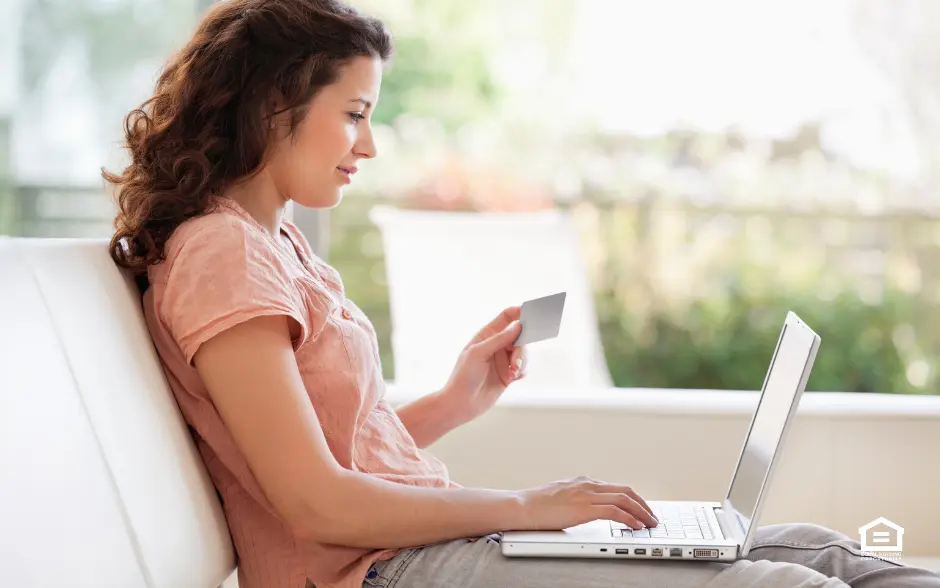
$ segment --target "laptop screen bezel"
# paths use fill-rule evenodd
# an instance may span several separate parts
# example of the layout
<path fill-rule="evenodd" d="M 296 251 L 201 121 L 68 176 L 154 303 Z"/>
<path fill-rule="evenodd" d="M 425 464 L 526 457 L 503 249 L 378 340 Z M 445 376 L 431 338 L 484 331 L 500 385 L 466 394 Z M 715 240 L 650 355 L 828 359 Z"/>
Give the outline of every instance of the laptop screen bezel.
<path fill-rule="evenodd" d="M 763 383 L 757 407 L 752 416 L 748 430 L 723 503 L 723 509 L 734 534 L 734 539 L 740 540 L 742 557 L 747 555 L 754 537 L 756 526 L 753 521 L 758 521 L 762 512 L 765 492 L 772 478 L 779 458 L 781 446 L 784 444 L 813 366 L 820 342 L 820 337 L 792 312 L 788 312 Z M 790 329 L 801 332 L 810 337 L 810 349 L 804 364 L 796 394 L 792 403 L 780 437 L 774 450 L 770 465 L 759 490 L 753 515 L 745 531 L 740 519 L 740 513 L 731 502 L 731 492 L 738 475 L 745 451 L 763 401 L 770 375 L 776 363 L 779 351 L 787 333 Z"/>

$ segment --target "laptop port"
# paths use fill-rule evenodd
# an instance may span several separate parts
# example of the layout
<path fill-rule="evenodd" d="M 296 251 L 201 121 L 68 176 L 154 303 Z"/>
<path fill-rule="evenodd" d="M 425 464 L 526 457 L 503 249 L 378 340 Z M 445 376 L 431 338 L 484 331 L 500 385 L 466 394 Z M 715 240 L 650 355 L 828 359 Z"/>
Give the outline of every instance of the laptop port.
<path fill-rule="evenodd" d="M 693 558 L 717 558 L 719 555 L 718 549 L 693 549 Z"/>
<path fill-rule="evenodd" d="M 663 554 L 663 549 L 661 548 L 652 548 L 651 553 L 652 556 L 662 556 Z"/>
<path fill-rule="evenodd" d="M 670 548 L 670 549 L 669 553 L 670 557 L 682 557 L 682 548 Z"/>
<path fill-rule="evenodd" d="M 620 554 L 625 555 L 629 554 L 629 549 L 625 548 L 618 548 L 614 550 L 616 554 Z"/>
<path fill-rule="evenodd" d="M 646 548 L 637 548 L 633 551 L 635 555 L 646 555 L 647 551 Z"/>
<path fill-rule="evenodd" d="M 606 548 L 600 548 L 600 551 L 602 552 L 606 552 L 609 550 Z"/>

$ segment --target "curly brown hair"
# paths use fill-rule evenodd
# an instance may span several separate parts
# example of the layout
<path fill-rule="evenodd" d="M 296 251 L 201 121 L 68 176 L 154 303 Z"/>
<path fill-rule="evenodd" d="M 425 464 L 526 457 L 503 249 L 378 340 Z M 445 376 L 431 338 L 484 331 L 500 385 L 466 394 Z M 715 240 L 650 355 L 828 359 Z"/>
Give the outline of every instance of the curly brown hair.
<path fill-rule="evenodd" d="M 148 267 L 165 259 L 165 243 L 179 225 L 187 219 L 205 214 L 213 207 L 214 199 L 233 183 L 259 171 L 272 136 L 268 118 L 289 111 L 292 132 L 306 115 L 306 108 L 318 90 L 335 81 L 343 64 L 358 56 L 388 60 L 393 52 L 390 34 L 381 21 L 362 14 L 338 0 L 222 0 L 211 7 L 186 45 L 168 61 L 157 81 L 153 96 L 127 115 L 124 126 L 130 163 L 119 175 L 102 169 L 103 178 L 115 185 L 117 210 L 109 252 L 116 263 L 141 277 Z M 272 97 L 285 105 L 280 111 L 272 111 Z"/>

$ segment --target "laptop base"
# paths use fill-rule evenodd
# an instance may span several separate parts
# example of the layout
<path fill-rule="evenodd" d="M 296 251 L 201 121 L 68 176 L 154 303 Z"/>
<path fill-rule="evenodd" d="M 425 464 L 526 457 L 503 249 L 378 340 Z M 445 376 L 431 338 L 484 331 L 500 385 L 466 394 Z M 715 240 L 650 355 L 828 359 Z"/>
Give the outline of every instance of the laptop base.
<path fill-rule="evenodd" d="M 668 537 L 618 537 L 619 531 L 612 531 L 617 525 L 605 520 L 594 521 L 559 531 L 511 531 L 502 534 L 501 546 L 503 555 L 510 557 L 556 557 L 673 560 L 678 559 L 694 561 L 734 561 L 739 558 L 740 537 L 736 541 L 714 513 L 722 511 L 720 502 L 671 501 L 647 501 L 651 508 L 660 513 L 674 509 L 705 509 L 712 537 L 704 538 L 700 535 L 682 538 Z M 665 527 L 664 519 L 660 516 L 661 528 Z"/>

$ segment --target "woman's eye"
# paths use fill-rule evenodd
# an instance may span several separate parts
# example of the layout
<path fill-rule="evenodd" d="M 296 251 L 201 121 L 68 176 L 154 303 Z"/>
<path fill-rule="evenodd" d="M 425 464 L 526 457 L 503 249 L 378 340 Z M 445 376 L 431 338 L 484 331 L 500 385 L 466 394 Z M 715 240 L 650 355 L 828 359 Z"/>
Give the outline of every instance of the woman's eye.
<path fill-rule="evenodd" d="M 349 115 L 353 120 L 353 121 L 357 123 L 365 118 L 364 114 L 358 113 L 349 113 Z"/>

